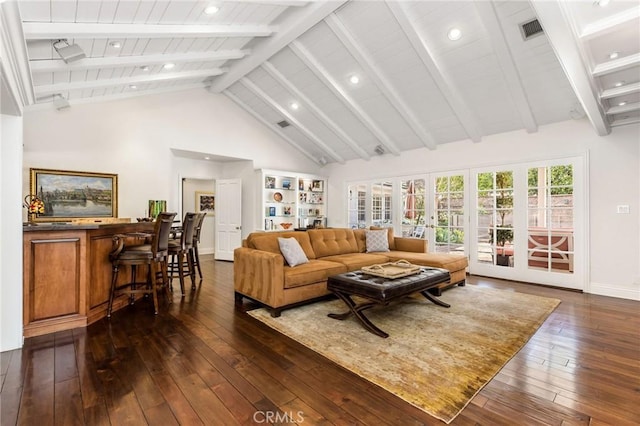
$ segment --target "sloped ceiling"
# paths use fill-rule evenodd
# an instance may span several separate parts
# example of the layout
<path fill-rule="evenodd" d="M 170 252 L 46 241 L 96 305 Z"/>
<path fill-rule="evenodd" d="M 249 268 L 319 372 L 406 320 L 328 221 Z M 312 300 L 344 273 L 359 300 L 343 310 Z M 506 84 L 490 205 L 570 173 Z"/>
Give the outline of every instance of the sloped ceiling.
<path fill-rule="evenodd" d="M 250 0 L 216 2 L 181 0 L 158 1 L 138 0 L 26 0 L 18 3 L 31 75 L 22 79 L 31 83 L 31 104 L 61 109 L 61 98 L 71 105 L 168 91 L 201 88 L 227 96 L 320 165 L 421 148 L 436 149 L 441 144 L 465 139 L 481 144 L 483 136 L 521 129 L 534 133 L 540 125 L 588 116 L 596 133 L 606 136 L 614 126 L 640 122 L 640 6 L 637 1 L 518 1 L 361 1 L 322 2 Z M 87 57 L 66 64 L 53 46 L 60 38 L 83 49 Z M 537 18 L 544 31 L 525 40 L 520 25 Z M 452 28 L 460 29 L 461 37 L 452 41 L 448 35 Z M 219 9 L 212 15 L 203 13 L 212 4 Z"/>

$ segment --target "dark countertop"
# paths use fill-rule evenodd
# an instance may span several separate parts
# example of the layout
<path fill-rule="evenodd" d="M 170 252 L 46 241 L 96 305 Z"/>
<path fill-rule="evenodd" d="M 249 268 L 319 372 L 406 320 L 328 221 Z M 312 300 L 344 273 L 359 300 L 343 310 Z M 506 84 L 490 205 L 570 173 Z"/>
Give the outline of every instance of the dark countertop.
<path fill-rule="evenodd" d="M 23 223 L 23 232 L 49 231 L 62 230 L 68 231 L 71 230 L 89 230 L 96 229 L 113 228 L 127 226 L 133 226 L 136 228 L 142 227 L 140 228 L 148 229 L 153 227 L 153 222 L 141 222 L 119 223 L 101 223 L 97 222 L 93 223 L 86 223 L 76 224 L 69 222 L 52 222 L 48 223 L 42 222 L 44 223 Z"/>

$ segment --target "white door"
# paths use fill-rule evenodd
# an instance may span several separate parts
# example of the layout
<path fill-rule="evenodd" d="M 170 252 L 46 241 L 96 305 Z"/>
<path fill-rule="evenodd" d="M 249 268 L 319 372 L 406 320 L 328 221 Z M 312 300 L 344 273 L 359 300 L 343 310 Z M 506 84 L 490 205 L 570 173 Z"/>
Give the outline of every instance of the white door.
<path fill-rule="evenodd" d="M 233 260 L 233 253 L 235 249 L 241 246 L 241 211 L 241 179 L 218 179 L 216 182 L 216 204 L 215 221 L 216 235 L 215 242 L 216 246 L 215 251 L 215 259 L 220 260 Z"/>

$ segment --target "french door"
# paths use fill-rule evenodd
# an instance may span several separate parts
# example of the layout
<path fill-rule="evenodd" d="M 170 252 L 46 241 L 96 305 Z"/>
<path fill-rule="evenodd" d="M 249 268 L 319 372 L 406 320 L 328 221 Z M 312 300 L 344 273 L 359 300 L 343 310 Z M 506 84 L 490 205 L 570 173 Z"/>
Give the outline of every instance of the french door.
<path fill-rule="evenodd" d="M 581 156 L 563 159 L 519 164 L 470 170 L 472 200 L 470 204 L 471 232 L 469 258 L 470 262 L 469 273 L 577 289 L 583 289 L 585 280 L 585 236 L 586 210 L 584 176 L 584 160 Z"/>
<path fill-rule="evenodd" d="M 350 184 L 348 188 L 348 223 L 351 228 L 364 228 L 371 225 L 395 228 L 396 235 L 427 239 L 429 252 L 466 254 L 469 259 L 469 273 L 474 274 L 579 289 L 583 289 L 585 281 L 586 214 L 585 157 L 568 158 L 394 178 Z"/>

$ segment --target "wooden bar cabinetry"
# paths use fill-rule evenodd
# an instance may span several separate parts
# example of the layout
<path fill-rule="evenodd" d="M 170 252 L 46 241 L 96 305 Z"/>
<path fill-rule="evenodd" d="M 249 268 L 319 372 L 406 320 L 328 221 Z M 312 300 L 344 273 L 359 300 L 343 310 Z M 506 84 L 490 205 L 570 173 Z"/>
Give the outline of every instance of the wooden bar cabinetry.
<path fill-rule="evenodd" d="M 86 326 L 106 316 L 111 280 L 111 265 L 107 255 L 112 248 L 112 235 L 153 230 L 153 223 L 119 223 L 115 224 L 51 225 L 24 226 L 23 235 L 23 333 L 25 338 L 53 332 Z M 118 280 L 123 283 L 130 279 L 130 269 L 122 268 Z M 122 296 L 114 302 L 114 309 L 118 309 L 128 303 L 126 297 Z M 139 279 L 144 279 L 145 268 L 141 268 Z M 129 242 L 135 242 L 133 238 Z"/>

